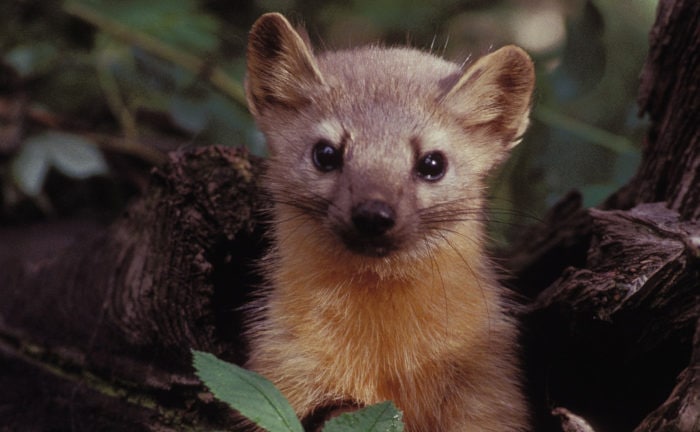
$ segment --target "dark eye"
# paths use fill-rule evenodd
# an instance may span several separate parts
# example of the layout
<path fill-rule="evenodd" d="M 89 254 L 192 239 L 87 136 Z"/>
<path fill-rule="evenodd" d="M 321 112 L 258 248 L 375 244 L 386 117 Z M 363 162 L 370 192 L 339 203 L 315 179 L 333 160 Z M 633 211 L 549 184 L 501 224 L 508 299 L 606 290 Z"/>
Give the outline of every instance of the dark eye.
<path fill-rule="evenodd" d="M 415 169 L 418 176 L 427 181 L 437 181 L 443 177 L 447 168 L 447 160 L 444 154 L 438 151 L 434 151 L 425 154 L 418 159 Z"/>
<path fill-rule="evenodd" d="M 336 148 L 327 140 L 319 140 L 314 146 L 312 150 L 312 159 L 316 168 L 322 172 L 329 172 L 340 168 L 343 162 L 342 151 Z"/>

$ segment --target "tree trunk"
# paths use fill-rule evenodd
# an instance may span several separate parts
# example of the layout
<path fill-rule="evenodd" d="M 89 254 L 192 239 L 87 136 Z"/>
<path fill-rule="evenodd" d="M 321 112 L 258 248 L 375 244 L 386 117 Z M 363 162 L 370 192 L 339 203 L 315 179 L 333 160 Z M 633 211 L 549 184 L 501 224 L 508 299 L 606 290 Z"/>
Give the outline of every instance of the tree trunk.
<path fill-rule="evenodd" d="M 608 207 L 627 208 L 639 203 L 654 202 L 666 202 L 668 207 L 679 212 L 684 219 L 700 219 L 700 130 L 698 126 L 700 118 L 700 2 L 693 0 L 660 1 L 657 13 L 657 20 L 650 34 L 650 49 L 647 60 L 642 72 L 639 97 L 640 113 L 650 115 L 651 127 L 646 136 L 642 163 L 631 183 L 608 200 Z"/>
<path fill-rule="evenodd" d="M 247 290 L 257 282 L 249 266 L 264 247 L 257 213 L 263 200 L 257 190 L 260 162 L 239 150 L 212 147 L 172 155 L 169 165 L 154 172 L 148 194 L 130 206 L 123 218 L 106 229 L 61 224 L 28 230 L 24 235 L 13 234 L 17 241 L 2 243 L 3 271 L 0 275 L 0 361 L 3 365 L 0 422 L 11 430 L 181 430 L 193 427 L 224 427 L 232 421 L 231 412 L 208 397 L 192 373 L 190 349 L 209 351 L 227 360 L 241 362 L 246 352 L 239 335 L 241 317 L 237 308 L 246 301 Z M 71 239 L 67 233 L 81 231 L 83 238 Z"/>
<path fill-rule="evenodd" d="M 532 231 L 523 237 L 509 260 L 515 287 L 534 298 L 525 316 L 525 349 L 532 394 L 539 430 L 560 430 L 548 410 L 561 405 L 584 418 L 599 431 L 700 431 L 700 130 L 700 3 L 695 0 L 660 1 L 657 19 L 650 36 L 650 52 L 641 76 L 640 111 L 649 115 L 652 124 L 645 138 L 641 167 L 630 183 L 608 199 L 601 209 L 582 210 L 579 197 L 573 193 L 552 209 L 542 229 Z"/>
<path fill-rule="evenodd" d="M 240 337 L 241 321 L 239 310 L 258 281 L 251 264 L 265 251 L 263 209 L 267 201 L 257 186 L 262 162 L 239 150 L 211 147 L 172 155 L 168 165 L 154 171 L 148 192 L 130 206 L 123 217 L 106 228 L 79 221 L 0 231 L 0 389 L 0 430 L 169 430 L 227 428 L 236 420 L 230 410 L 213 400 L 192 374 L 189 349 L 199 349 L 238 363 L 245 359 L 246 346 Z M 700 403 L 698 379 L 700 352 L 700 176 L 699 125 L 700 3 L 695 0 L 661 0 L 652 34 L 650 55 L 642 73 L 640 104 L 653 124 L 646 138 L 641 167 L 633 180 L 598 209 L 585 210 L 574 192 L 552 209 L 544 225 L 525 233 L 508 258 L 513 287 L 531 299 L 523 316 L 527 385 L 538 431 L 575 430 L 587 421 L 596 431 L 700 430 Z"/>

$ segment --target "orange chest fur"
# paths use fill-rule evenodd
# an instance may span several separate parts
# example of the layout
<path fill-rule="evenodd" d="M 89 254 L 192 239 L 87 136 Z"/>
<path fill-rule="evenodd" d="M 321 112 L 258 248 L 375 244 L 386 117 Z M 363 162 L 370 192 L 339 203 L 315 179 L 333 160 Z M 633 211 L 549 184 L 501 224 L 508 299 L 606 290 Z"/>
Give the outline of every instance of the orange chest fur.
<path fill-rule="evenodd" d="M 270 294 L 268 312 L 279 332 L 286 335 L 276 341 L 290 345 L 285 363 L 307 368 L 306 372 L 297 369 L 294 373 L 309 374 L 308 380 L 325 391 L 368 402 L 377 402 L 387 399 L 398 400 L 418 392 L 429 393 L 427 384 L 444 375 L 452 357 L 469 350 L 467 345 L 480 343 L 488 313 L 487 300 L 491 297 L 463 265 L 445 275 L 429 272 L 422 279 L 394 280 L 355 275 L 351 277 L 334 272 L 318 272 L 310 282 L 307 275 L 287 271 L 278 273 L 277 289 Z M 457 264 L 441 262 L 442 267 Z"/>

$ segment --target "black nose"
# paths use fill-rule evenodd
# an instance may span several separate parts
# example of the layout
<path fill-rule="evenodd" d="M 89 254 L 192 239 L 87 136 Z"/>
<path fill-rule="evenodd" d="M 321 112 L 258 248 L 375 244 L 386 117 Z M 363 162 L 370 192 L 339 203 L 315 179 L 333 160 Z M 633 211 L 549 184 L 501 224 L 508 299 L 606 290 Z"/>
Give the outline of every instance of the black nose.
<path fill-rule="evenodd" d="M 353 207 L 351 217 L 353 223 L 356 229 L 362 234 L 369 236 L 379 236 L 385 233 L 395 225 L 396 214 L 392 207 L 384 201 L 374 200 L 369 200 L 361 203 Z"/>

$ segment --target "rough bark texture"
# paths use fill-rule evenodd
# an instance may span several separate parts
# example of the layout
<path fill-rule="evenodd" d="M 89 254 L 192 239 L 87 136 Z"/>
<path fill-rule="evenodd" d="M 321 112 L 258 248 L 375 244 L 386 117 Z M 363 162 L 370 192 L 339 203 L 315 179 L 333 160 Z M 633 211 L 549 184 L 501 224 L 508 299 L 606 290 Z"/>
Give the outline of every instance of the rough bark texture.
<path fill-rule="evenodd" d="M 230 412 L 198 394 L 204 390 L 191 372 L 190 348 L 208 351 L 231 361 L 241 361 L 245 351 L 239 338 L 240 318 L 237 307 L 243 304 L 255 278 L 248 264 L 262 250 L 257 213 L 261 199 L 256 186 L 260 163 L 241 151 L 214 147 L 173 155 L 165 168 L 154 172 L 148 194 L 130 206 L 124 217 L 105 230 L 86 226 L 80 239 L 61 234 L 67 224 L 42 228 L 40 235 L 27 230 L 24 236 L 14 233 L 16 243 L 2 242 L 3 271 L 0 275 L 0 361 L 2 365 L 0 401 L 0 424 L 11 430 L 148 430 L 172 427 L 176 431 L 206 423 L 220 427 L 231 422 Z"/>
<path fill-rule="evenodd" d="M 699 371 L 700 309 L 700 109 L 700 3 L 694 0 L 660 1 L 656 23 L 650 35 L 650 52 L 643 70 L 639 100 L 642 113 L 648 114 L 652 123 L 645 140 L 641 165 L 631 182 L 607 200 L 601 209 L 582 210 L 577 194 L 570 195 L 552 209 L 543 227 L 525 235 L 510 258 L 514 287 L 534 298 L 524 318 L 526 359 L 538 430 L 559 430 L 559 425 L 549 414 L 550 408 L 562 406 L 589 422 L 596 431 L 700 431 L 700 380 Z M 566 415 L 557 410 L 566 425 Z"/>
<path fill-rule="evenodd" d="M 73 221 L 0 231 L 0 430 L 111 431 L 208 429 L 231 427 L 233 413 L 212 399 L 191 372 L 190 348 L 200 349 L 239 363 L 245 358 L 239 310 L 257 281 L 251 264 L 264 251 L 262 207 L 267 203 L 257 186 L 261 162 L 238 150 L 214 147 L 173 154 L 165 167 L 154 171 L 148 192 L 130 206 L 122 218 L 106 228 L 93 222 Z M 554 207 L 542 225 L 525 233 L 508 258 L 512 286 L 530 300 L 523 315 L 526 370 L 537 430 L 656 431 L 700 431 L 700 387 L 698 374 L 700 357 L 700 115 L 699 111 L 700 3 L 695 0 L 662 0 L 651 38 L 651 53 L 642 73 L 641 108 L 652 118 L 640 169 L 633 180 L 598 209 L 582 209 L 579 195 L 572 193 Z"/>
<path fill-rule="evenodd" d="M 698 126 L 700 116 L 700 2 L 693 0 L 660 1 L 657 13 L 657 20 L 650 34 L 650 49 L 646 63 L 642 72 L 639 96 L 640 113 L 650 115 L 651 127 L 646 137 L 642 163 L 634 179 L 608 201 L 608 206 L 616 208 L 628 208 L 638 203 L 651 202 L 665 202 L 687 219 L 697 219 L 700 215 L 700 133 Z"/>
<path fill-rule="evenodd" d="M 568 266 L 554 282 L 545 287 L 527 308 L 525 347 L 533 401 L 538 409 L 538 430 L 559 430 L 549 415 L 549 408 L 562 406 L 586 419 L 597 431 L 662 430 L 648 427 L 655 419 L 645 417 L 675 391 L 664 407 L 660 407 L 653 416 L 667 416 L 675 427 L 667 430 L 694 431 L 700 424 L 680 427 L 681 422 L 700 421 L 697 390 L 691 384 L 697 381 L 697 363 L 691 358 L 693 336 L 699 316 L 700 251 L 696 240 L 700 234 L 698 221 L 682 221 L 675 211 L 667 209 L 664 203 L 642 204 L 630 210 L 587 210 L 591 225 L 581 232 L 581 244 L 588 247 L 584 264 Z"/>

